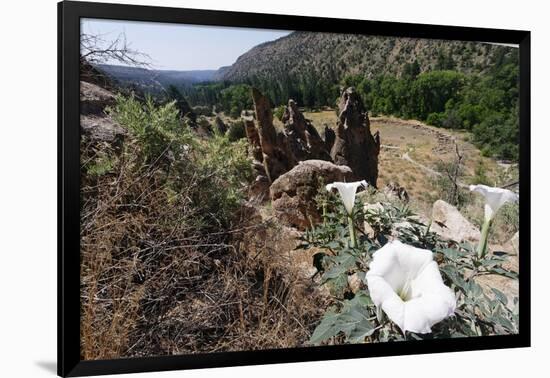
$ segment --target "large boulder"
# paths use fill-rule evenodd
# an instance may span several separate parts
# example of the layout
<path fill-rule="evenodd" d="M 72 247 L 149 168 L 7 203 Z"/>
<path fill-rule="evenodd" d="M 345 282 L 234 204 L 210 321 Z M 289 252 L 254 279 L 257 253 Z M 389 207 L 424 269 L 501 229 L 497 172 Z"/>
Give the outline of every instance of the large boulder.
<path fill-rule="evenodd" d="M 273 209 L 277 218 L 283 223 L 297 228 L 303 230 L 320 221 L 321 217 L 314 199 L 318 192 L 320 185 L 336 181 L 349 181 L 353 174 L 349 167 L 336 165 L 330 162 L 321 160 L 307 160 L 301 162 L 290 171 L 282 175 L 271 184 L 270 193 Z"/>
<path fill-rule="evenodd" d="M 380 150 L 380 138 L 378 133 L 372 135 L 370 131 L 370 123 L 367 112 L 360 97 L 352 86 L 343 91 L 339 103 L 339 112 L 338 123 L 335 135 L 335 140 L 330 153 L 333 162 L 339 165 L 348 165 L 353 171 L 355 180 L 365 180 L 374 187 L 377 187 L 378 169 L 378 157 Z"/>
<path fill-rule="evenodd" d="M 120 147 L 127 132 L 124 129 L 108 116 L 86 115 L 80 115 L 80 124 L 83 140 L 84 140 L 94 143 L 106 142 L 115 146 Z"/>
<path fill-rule="evenodd" d="M 103 115 L 105 107 L 114 105 L 115 101 L 115 95 L 109 91 L 95 84 L 82 81 L 80 81 L 80 113 L 86 115 L 90 114 L 99 115 Z"/>
<path fill-rule="evenodd" d="M 463 241 L 476 242 L 480 240 L 480 230 L 473 225 L 461 214 L 457 208 L 442 200 L 437 200 L 434 204 L 432 210 L 432 222 L 430 230 L 436 233 L 445 239 L 452 240 L 459 242 Z"/>
<path fill-rule="evenodd" d="M 82 81 L 80 83 L 80 127 L 82 138 L 84 144 L 91 143 L 93 144 L 106 142 L 116 147 L 120 147 L 127 132 L 104 112 L 106 108 L 115 104 L 115 95 L 111 92 L 95 84 Z"/>

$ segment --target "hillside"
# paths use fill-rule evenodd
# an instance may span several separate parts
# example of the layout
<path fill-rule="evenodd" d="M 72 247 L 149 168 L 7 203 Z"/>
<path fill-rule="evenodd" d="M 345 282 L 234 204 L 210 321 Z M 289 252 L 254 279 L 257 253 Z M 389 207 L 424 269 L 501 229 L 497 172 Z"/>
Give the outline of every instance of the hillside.
<path fill-rule="evenodd" d="M 434 69 L 453 69 L 466 73 L 484 73 L 490 64 L 495 62 L 499 57 L 513 53 L 517 49 L 485 43 L 419 39 L 328 33 L 295 32 L 276 40 L 258 45 L 239 57 L 231 67 L 224 67 L 219 77 L 231 81 L 241 81 L 254 77 L 268 77 L 275 78 L 287 75 L 301 75 L 314 73 L 331 82 L 337 82 L 347 74 L 363 74 L 369 77 L 385 74 L 401 75 L 407 64 L 417 61 L 422 72 Z"/>
<path fill-rule="evenodd" d="M 137 86 L 143 89 L 154 93 L 164 91 L 169 85 L 184 86 L 188 86 L 193 84 L 212 80 L 217 71 L 215 70 L 192 70 L 188 71 L 168 70 L 158 70 L 135 67 L 102 64 L 96 66 L 96 68 L 118 81 L 121 86 Z"/>

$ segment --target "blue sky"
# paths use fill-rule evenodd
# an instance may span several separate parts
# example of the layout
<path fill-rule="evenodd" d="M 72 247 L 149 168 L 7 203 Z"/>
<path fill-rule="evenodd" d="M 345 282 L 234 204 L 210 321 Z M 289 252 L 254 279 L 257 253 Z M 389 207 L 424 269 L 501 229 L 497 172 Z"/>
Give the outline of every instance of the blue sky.
<path fill-rule="evenodd" d="M 110 20 L 84 19 L 81 22 L 81 31 L 90 34 L 102 34 L 103 39 L 108 41 L 116 39 L 119 34 L 124 32 L 131 48 L 147 54 L 152 58 L 152 68 L 161 69 L 186 70 L 217 69 L 222 66 L 230 65 L 241 55 L 253 47 L 261 43 L 279 38 L 290 33 L 290 31 L 204 26 Z"/>

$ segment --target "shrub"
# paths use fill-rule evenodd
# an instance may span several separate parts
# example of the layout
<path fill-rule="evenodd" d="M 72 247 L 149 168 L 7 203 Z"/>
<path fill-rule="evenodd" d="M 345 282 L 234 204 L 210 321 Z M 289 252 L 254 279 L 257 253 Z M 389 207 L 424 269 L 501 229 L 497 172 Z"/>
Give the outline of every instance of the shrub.
<path fill-rule="evenodd" d="M 237 120 L 239 121 L 231 122 L 228 130 L 226 134 L 229 141 L 233 142 L 242 139 L 246 137 L 246 134 L 244 124 L 242 120 Z"/>
<path fill-rule="evenodd" d="M 280 121 L 282 121 L 282 118 L 286 109 L 286 107 L 285 105 L 281 105 L 277 107 L 276 107 L 273 113 L 274 117 L 275 117 Z"/>
<path fill-rule="evenodd" d="M 225 342 L 236 343 L 228 334 L 239 320 L 237 304 L 229 306 L 225 303 L 234 303 L 243 287 L 252 287 L 252 277 L 242 277 L 242 272 L 247 261 L 232 243 L 233 228 L 239 228 L 240 210 L 251 176 L 251 166 L 243 140 L 232 144 L 224 135 L 201 140 L 179 116 L 173 103 L 156 107 L 151 100 L 141 103 L 134 98 L 119 97 L 109 113 L 129 132 L 121 151 L 103 149 L 95 165 L 83 170 L 81 197 L 81 233 L 82 357 L 86 359 L 118 358 L 122 356 L 158 355 L 179 352 L 213 351 Z M 211 332 L 212 339 L 174 335 L 174 328 L 189 330 L 194 336 Z M 209 292 L 222 302 L 201 306 L 204 292 Z M 250 291 L 251 301 L 261 300 L 263 291 Z"/>
<path fill-rule="evenodd" d="M 116 104 L 112 107 L 107 109 L 107 111 L 115 121 L 127 128 L 138 141 L 144 159 L 147 163 L 151 163 L 163 157 L 169 156 L 168 152 L 177 155 L 181 154 L 184 150 L 192 141 L 192 135 L 190 130 L 186 123 L 180 119 L 176 105 L 174 101 L 162 106 L 157 107 L 150 96 L 147 97 L 145 103 L 141 103 L 133 95 L 126 97 L 119 95 L 116 100 Z"/>

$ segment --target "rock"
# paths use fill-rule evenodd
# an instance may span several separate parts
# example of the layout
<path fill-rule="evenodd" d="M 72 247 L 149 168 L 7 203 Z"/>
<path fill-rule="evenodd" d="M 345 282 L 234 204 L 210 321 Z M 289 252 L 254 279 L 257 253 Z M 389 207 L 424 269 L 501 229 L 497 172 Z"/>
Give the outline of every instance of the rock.
<path fill-rule="evenodd" d="M 281 120 L 285 124 L 284 129 L 284 134 L 287 140 L 295 160 L 300 161 L 314 159 L 331 160 L 330 154 L 325 147 L 325 143 L 311 123 L 303 115 L 299 110 L 295 101 L 290 99 Z"/>
<path fill-rule="evenodd" d="M 325 149 L 330 152 L 334 144 L 335 140 L 335 134 L 334 130 L 327 125 L 325 123 L 324 134 Z"/>
<path fill-rule="evenodd" d="M 272 206 L 276 216 L 285 224 L 295 227 L 302 230 L 311 227 L 311 223 L 317 223 L 322 220 L 314 200 L 321 182 L 326 183 L 337 181 L 349 181 L 352 175 L 352 171 L 349 167 L 336 165 L 330 162 L 319 160 L 307 160 L 300 163 L 288 172 L 280 176 L 277 180 L 273 182 L 270 188 L 270 195 L 272 202 Z"/>
<path fill-rule="evenodd" d="M 107 142 L 117 146 L 121 145 L 126 134 L 125 130 L 108 116 L 88 115 L 80 115 L 80 126 L 83 138 L 91 142 Z"/>
<path fill-rule="evenodd" d="M 260 93 L 256 88 L 252 88 L 252 96 L 254 104 L 256 122 L 246 114 L 241 116 L 244 122 L 248 140 L 251 147 L 251 153 L 255 159 L 263 163 L 265 170 L 265 174 L 270 182 L 274 182 L 277 178 L 291 169 L 300 161 L 315 160 L 321 160 L 332 161 L 338 165 L 349 166 L 352 170 L 353 174 L 350 180 L 366 180 L 375 188 L 378 175 L 378 157 L 380 150 L 380 138 L 378 133 L 371 135 L 368 115 L 362 104 L 361 100 L 352 87 L 343 92 L 340 102 L 340 116 L 336 133 L 326 125 L 324 132 L 324 141 L 311 123 L 299 110 L 295 101 L 290 100 L 281 119 L 284 124 L 284 131 L 277 132 L 273 124 L 273 116 L 269 99 Z"/>
<path fill-rule="evenodd" d="M 273 124 L 273 117 L 271 109 L 271 105 L 268 98 L 261 94 L 256 88 L 252 88 L 252 93 L 257 123 L 257 127 L 262 155 L 262 159 L 266 172 L 266 174 L 270 182 L 274 182 L 278 177 L 291 169 L 296 163 L 288 145 L 282 132 L 278 133 Z"/>
<path fill-rule="evenodd" d="M 362 288 L 363 284 L 363 282 L 359 276 L 358 273 L 355 273 L 347 276 L 347 279 L 348 285 L 350 289 L 354 294 L 358 292 Z"/>
<path fill-rule="evenodd" d="M 264 175 L 258 175 L 249 187 L 249 199 L 260 203 L 264 201 L 265 199 L 269 198 L 269 192 L 270 184 L 268 178 Z"/>
<path fill-rule="evenodd" d="M 514 235 L 509 241 L 507 244 L 510 244 L 512 248 L 516 255 L 519 255 L 519 231 L 514 234 Z"/>
<path fill-rule="evenodd" d="M 512 238 L 503 244 L 501 250 L 507 254 L 510 255 L 519 255 L 519 231 L 512 236 Z"/>
<path fill-rule="evenodd" d="M 95 84 L 82 81 L 80 81 L 80 114 L 88 115 L 90 114 L 99 115 L 103 115 L 106 107 L 111 106 L 115 104 L 115 95 L 109 91 Z"/>
<path fill-rule="evenodd" d="M 245 115 L 242 115 L 241 117 L 245 126 L 245 131 L 248 142 L 249 150 L 249 154 L 257 161 L 261 164 L 263 170 L 263 156 L 258 131 L 254 123 L 253 118 Z"/>
<path fill-rule="evenodd" d="M 361 99 L 353 87 L 351 87 L 342 92 L 339 104 L 339 115 L 338 123 L 335 135 L 335 141 L 330 153 L 333 161 L 339 165 L 347 165 L 352 169 L 354 176 L 353 180 L 365 180 L 372 186 L 377 187 L 378 169 L 378 157 L 380 150 L 380 138 L 378 132 L 373 136 L 370 131 L 370 123 L 367 112 Z"/>
<path fill-rule="evenodd" d="M 457 208 L 442 200 L 437 200 L 434 204 L 432 210 L 432 222 L 430 230 L 436 233 L 445 239 L 452 240 L 459 242 L 463 241 L 476 242 L 480 240 L 480 231 L 473 225 L 459 212 Z"/>
<path fill-rule="evenodd" d="M 388 183 L 384 189 L 384 193 L 388 196 L 392 196 L 397 198 L 402 201 L 408 203 L 410 198 L 409 197 L 408 193 L 405 188 L 399 185 L 398 183 L 391 182 L 389 183 Z"/>

